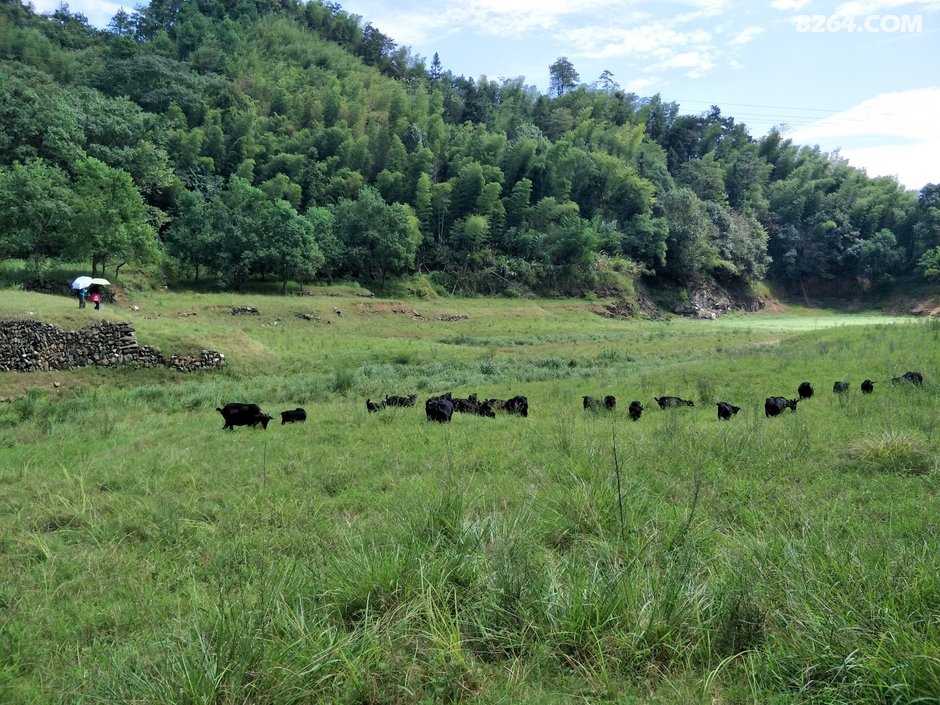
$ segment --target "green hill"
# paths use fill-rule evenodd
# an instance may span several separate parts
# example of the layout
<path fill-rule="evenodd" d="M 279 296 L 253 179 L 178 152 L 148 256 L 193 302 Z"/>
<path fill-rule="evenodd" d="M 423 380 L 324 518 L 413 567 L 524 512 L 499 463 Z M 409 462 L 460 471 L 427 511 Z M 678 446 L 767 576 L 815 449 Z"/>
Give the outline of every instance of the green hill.
<path fill-rule="evenodd" d="M 810 279 L 864 279 L 878 286 L 899 277 L 935 276 L 940 249 L 940 190 L 931 184 L 915 195 L 888 178 L 870 178 L 837 157 L 792 144 L 775 132 L 757 138 L 717 106 L 702 115 L 684 115 L 662 96 L 642 97 L 616 88 L 579 85 L 566 59 L 552 64 L 552 95 L 542 95 L 519 78 L 496 81 L 455 76 L 435 59 L 429 65 L 370 24 L 333 3 L 253 0 L 157 0 L 133 13 L 118 12 L 107 31 L 98 31 L 64 6 L 50 16 L 38 16 L 17 0 L 0 5 L 0 255 L 26 259 L 38 275 L 54 260 L 82 261 L 107 272 L 144 267 L 170 278 L 236 289 L 255 277 L 288 282 L 353 278 L 373 287 L 419 271 L 443 291 L 566 294 L 631 287 L 630 278 L 672 288 L 701 280 L 736 286 L 767 277 L 787 284 Z"/>

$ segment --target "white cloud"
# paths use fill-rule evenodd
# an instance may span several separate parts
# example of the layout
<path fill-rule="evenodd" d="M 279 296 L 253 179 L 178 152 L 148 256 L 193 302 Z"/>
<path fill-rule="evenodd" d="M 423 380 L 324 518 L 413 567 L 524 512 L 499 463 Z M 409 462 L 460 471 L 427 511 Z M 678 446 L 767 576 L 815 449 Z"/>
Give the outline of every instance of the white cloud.
<path fill-rule="evenodd" d="M 139 3 L 131 2 L 122 3 L 108 0 L 66 0 L 69 7 L 70 13 L 80 13 L 85 15 L 91 25 L 98 27 L 106 27 L 117 12 L 122 8 L 130 14 L 134 12 L 134 5 Z M 59 6 L 62 0 L 31 0 L 36 13 L 46 14 L 54 12 Z"/>
<path fill-rule="evenodd" d="M 343 5 L 347 10 L 363 15 L 400 45 L 422 48 L 427 52 L 432 45 L 445 62 L 450 37 L 474 35 L 495 39 L 507 38 L 507 42 L 538 42 L 538 46 L 553 46 L 555 55 L 563 55 L 574 61 L 646 60 L 652 65 L 658 62 L 682 63 L 682 59 L 672 59 L 678 54 L 695 51 L 719 54 L 714 37 L 725 32 L 716 28 L 716 17 L 724 14 L 740 0 L 674 0 L 668 12 L 650 0 L 464 0 L 460 3 L 442 4 L 429 13 L 427 0 L 399 0 L 395 3 L 378 0 L 347 0 Z M 691 68 L 699 75 L 714 68 L 714 60 Z M 737 41 L 745 42 L 757 35 L 757 29 L 748 28 Z M 652 67 L 633 67 L 643 71 L 657 70 Z M 519 53 L 514 49 L 507 49 L 507 56 Z M 685 70 L 690 67 L 682 66 L 675 70 Z"/>
<path fill-rule="evenodd" d="M 389 3 L 365 0 L 343 4 L 355 6 L 354 11 L 368 16 L 374 25 L 401 45 L 417 46 L 435 43 L 446 49 L 447 37 L 459 33 L 473 32 L 490 37 L 524 38 L 540 32 L 546 33 L 545 40 L 559 46 L 557 53 L 574 59 L 603 60 L 626 58 L 667 58 L 677 52 L 694 48 L 703 49 L 712 42 L 712 33 L 705 29 L 701 20 L 725 12 L 734 0 L 676 0 L 676 4 L 690 11 L 655 20 L 650 13 L 658 10 L 650 0 L 469 0 L 451 5 L 442 5 L 437 12 L 428 13 L 422 3 Z"/>
<path fill-rule="evenodd" d="M 713 17 L 721 14 L 731 5 L 730 0 L 678 0 L 684 4 L 690 5 L 695 9 L 691 12 L 681 14 L 674 17 L 674 20 L 679 23 L 683 23 L 697 20 L 708 17 Z"/>
<path fill-rule="evenodd" d="M 464 27 L 446 19 L 447 14 L 441 15 L 413 13 L 404 14 L 391 11 L 387 8 L 377 9 L 369 15 L 369 21 L 384 34 L 392 38 L 397 44 L 405 46 L 420 45 L 427 43 L 433 40 L 445 44 L 446 38 L 461 31 Z"/>
<path fill-rule="evenodd" d="M 729 43 L 731 45 L 742 45 L 748 43 L 765 31 L 764 27 L 756 26 L 749 26 L 739 32 Z"/>
<path fill-rule="evenodd" d="M 909 12 L 932 12 L 940 10 L 940 2 L 935 1 L 921 2 L 906 0 L 853 0 L 842 3 L 836 7 L 832 14 L 840 16 L 862 16 L 903 9 Z"/>
<path fill-rule="evenodd" d="M 940 141 L 933 140 L 911 145 L 887 145 L 844 149 L 839 153 L 854 166 L 864 169 L 869 176 L 895 176 L 902 185 L 910 189 L 919 190 L 928 183 L 940 183 L 940 175 L 936 166 L 940 160 Z"/>
<path fill-rule="evenodd" d="M 660 82 L 658 77 L 651 77 L 647 78 L 643 78 L 635 79 L 627 83 L 625 87 L 624 87 L 626 91 L 639 94 L 643 91 L 655 85 Z"/>
<path fill-rule="evenodd" d="M 874 135 L 913 140 L 923 139 L 933 133 L 934 116 L 940 113 L 940 87 L 927 88 L 881 94 L 839 113 L 822 119 L 806 127 L 800 128 L 795 134 L 801 139 L 815 139 L 848 136 L 854 137 Z"/>
<path fill-rule="evenodd" d="M 557 16 L 572 14 L 576 15 L 629 4 L 615 0 L 466 0 L 461 3 L 461 9 L 465 11 L 498 14 L 507 13 L 519 15 L 526 14 L 545 14 Z"/>
<path fill-rule="evenodd" d="M 633 11 L 632 6 L 641 4 L 642 0 L 528 0 L 470 0 L 450 5 L 442 5 L 430 13 L 425 2 L 409 8 L 405 3 L 371 2 L 364 0 L 357 3 L 354 12 L 363 15 L 384 33 L 403 45 L 422 44 L 431 41 L 439 41 L 450 35 L 468 30 L 495 37 L 517 37 L 536 31 L 555 31 L 574 20 L 603 22 L 605 18 L 616 18 L 617 22 L 645 17 L 644 13 Z M 347 8 L 353 3 L 341 3 Z"/>
<path fill-rule="evenodd" d="M 691 5 L 699 11 L 708 13 L 713 15 L 718 14 L 731 4 L 731 0 L 678 0 L 683 4 Z"/>
<path fill-rule="evenodd" d="M 810 0 L 773 0 L 771 3 L 771 7 L 778 10 L 785 11 L 795 11 L 801 9 L 810 3 Z"/>
<path fill-rule="evenodd" d="M 715 66 L 715 60 L 708 51 L 693 50 L 672 55 L 657 64 L 651 69 L 657 71 L 684 70 L 687 77 L 695 79 L 700 78 L 710 72 Z"/>
<path fill-rule="evenodd" d="M 796 144 L 817 144 L 826 151 L 841 149 L 841 154 L 855 166 L 865 168 L 870 175 L 896 175 L 903 185 L 917 189 L 929 182 L 940 182 L 940 135 L 935 130 L 933 116 L 940 114 L 940 86 L 878 95 L 847 110 L 822 119 L 787 134 Z"/>
<path fill-rule="evenodd" d="M 691 51 L 674 55 L 665 61 L 661 62 L 660 66 L 667 69 L 676 69 L 695 68 L 700 66 L 704 62 L 708 61 L 707 57 L 701 53 L 696 51 Z"/>
<path fill-rule="evenodd" d="M 565 31 L 561 34 L 566 41 L 576 46 L 575 55 L 586 58 L 612 58 L 632 56 L 655 56 L 670 53 L 674 49 L 709 43 L 711 39 L 710 33 L 701 29 L 685 32 L 672 29 L 664 23 L 653 23 L 643 26 L 626 28 L 618 27 L 588 27 Z"/>

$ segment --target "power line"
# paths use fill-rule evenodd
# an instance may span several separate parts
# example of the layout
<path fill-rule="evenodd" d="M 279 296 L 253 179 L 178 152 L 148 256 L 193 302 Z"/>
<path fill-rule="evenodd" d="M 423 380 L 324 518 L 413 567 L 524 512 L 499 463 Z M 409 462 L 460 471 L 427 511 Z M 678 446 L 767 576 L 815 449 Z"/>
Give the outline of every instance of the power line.
<path fill-rule="evenodd" d="M 735 113 L 727 116 L 737 118 L 774 120 L 773 119 L 802 121 L 809 122 L 815 122 L 826 121 L 827 124 L 865 124 L 871 121 L 862 117 L 827 118 L 825 117 L 819 118 L 811 116 L 770 114 Z M 927 123 L 925 120 L 925 127 Z"/>
<path fill-rule="evenodd" d="M 785 113 L 744 111 L 725 114 L 739 122 L 761 129 L 763 125 L 795 129 L 821 124 L 829 128 L 850 128 L 871 125 L 874 120 L 880 122 L 879 118 L 894 119 L 898 117 L 897 113 L 873 112 L 862 115 L 845 114 L 850 110 L 841 110 L 788 106 L 781 106 L 745 103 L 693 100 L 678 98 L 671 102 L 686 104 L 699 104 L 723 106 L 737 106 L 764 111 L 789 111 Z M 924 130 L 932 129 L 932 125 L 928 123 L 927 116 L 923 116 Z"/>
<path fill-rule="evenodd" d="M 669 102 L 688 103 L 696 103 L 710 106 L 714 105 L 720 107 L 724 105 L 731 106 L 746 107 L 762 109 L 831 113 L 842 113 L 850 109 L 826 109 L 792 106 L 782 106 L 744 103 L 726 102 L 713 100 L 709 101 L 676 98 Z M 893 113 L 870 113 L 873 115 L 877 115 L 889 117 L 893 116 Z"/>
<path fill-rule="evenodd" d="M 847 127 L 872 125 L 874 121 L 862 118 L 816 118 L 801 116 L 771 115 L 758 115 L 741 113 L 728 116 L 740 122 L 773 122 L 795 124 L 818 124 L 828 126 L 843 126 Z M 931 126 L 926 119 L 922 122 L 923 129 L 928 130 Z M 884 123 L 878 119 L 877 123 Z M 905 124 L 911 125 L 910 121 Z"/>

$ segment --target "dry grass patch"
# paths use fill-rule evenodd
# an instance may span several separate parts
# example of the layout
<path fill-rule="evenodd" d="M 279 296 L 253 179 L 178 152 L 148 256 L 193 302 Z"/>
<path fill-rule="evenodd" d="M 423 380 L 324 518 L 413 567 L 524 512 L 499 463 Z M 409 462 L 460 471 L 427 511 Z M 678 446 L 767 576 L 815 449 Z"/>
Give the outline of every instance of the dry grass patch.
<path fill-rule="evenodd" d="M 878 435 L 863 437 L 855 441 L 847 451 L 848 458 L 863 469 L 880 472 L 909 475 L 924 475 L 936 470 L 938 462 L 938 449 L 923 438 L 910 434 L 894 432 L 886 432 Z"/>

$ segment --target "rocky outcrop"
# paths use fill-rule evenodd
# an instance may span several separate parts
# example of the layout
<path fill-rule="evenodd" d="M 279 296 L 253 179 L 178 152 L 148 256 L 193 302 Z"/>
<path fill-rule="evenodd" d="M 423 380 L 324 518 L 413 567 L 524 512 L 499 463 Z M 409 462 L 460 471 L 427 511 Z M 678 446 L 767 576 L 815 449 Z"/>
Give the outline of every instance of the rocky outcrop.
<path fill-rule="evenodd" d="M 940 317 L 940 302 L 934 301 L 932 302 L 920 302 L 916 304 L 911 308 L 910 313 L 915 316 L 924 317 Z"/>
<path fill-rule="evenodd" d="M 221 367 L 225 362 L 223 353 L 206 349 L 197 356 L 164 355 L 155 347 L 138 345 L 132 324 L 128 322 L 113 323 L 101 321 L 89 327 L 75 331 L 66 331 L 40 321 L 22 320 L 0 321 L 0 371 L 24 372 L 72 369 L 94 365 L 103 367 L 123 365 L 137 365 L 145 367 L 163 366 L 186 372 Z"/>
<path fill-rule="evenodd" d="M 620 297 L 604 303 L 600 309 L 594 311 L 602 317 L 614 319 L 624 319 L 641 318 L 649 320 L 661 320 L 663 316 L 653 300 L 642 291 L 638 291 L 633 301 Z"/>
<path fill-rule="evenodd" d="M 724 314 L 739 311 L 754 312 L 762 310 L 765 306 L 765 301 L 751 292 L 730 292 L 711 285 L 699 285 L 694 288 L 686 299 L 672 306 L 672 311 L 678 314 L 703 319 L 715 319 Z"/>

